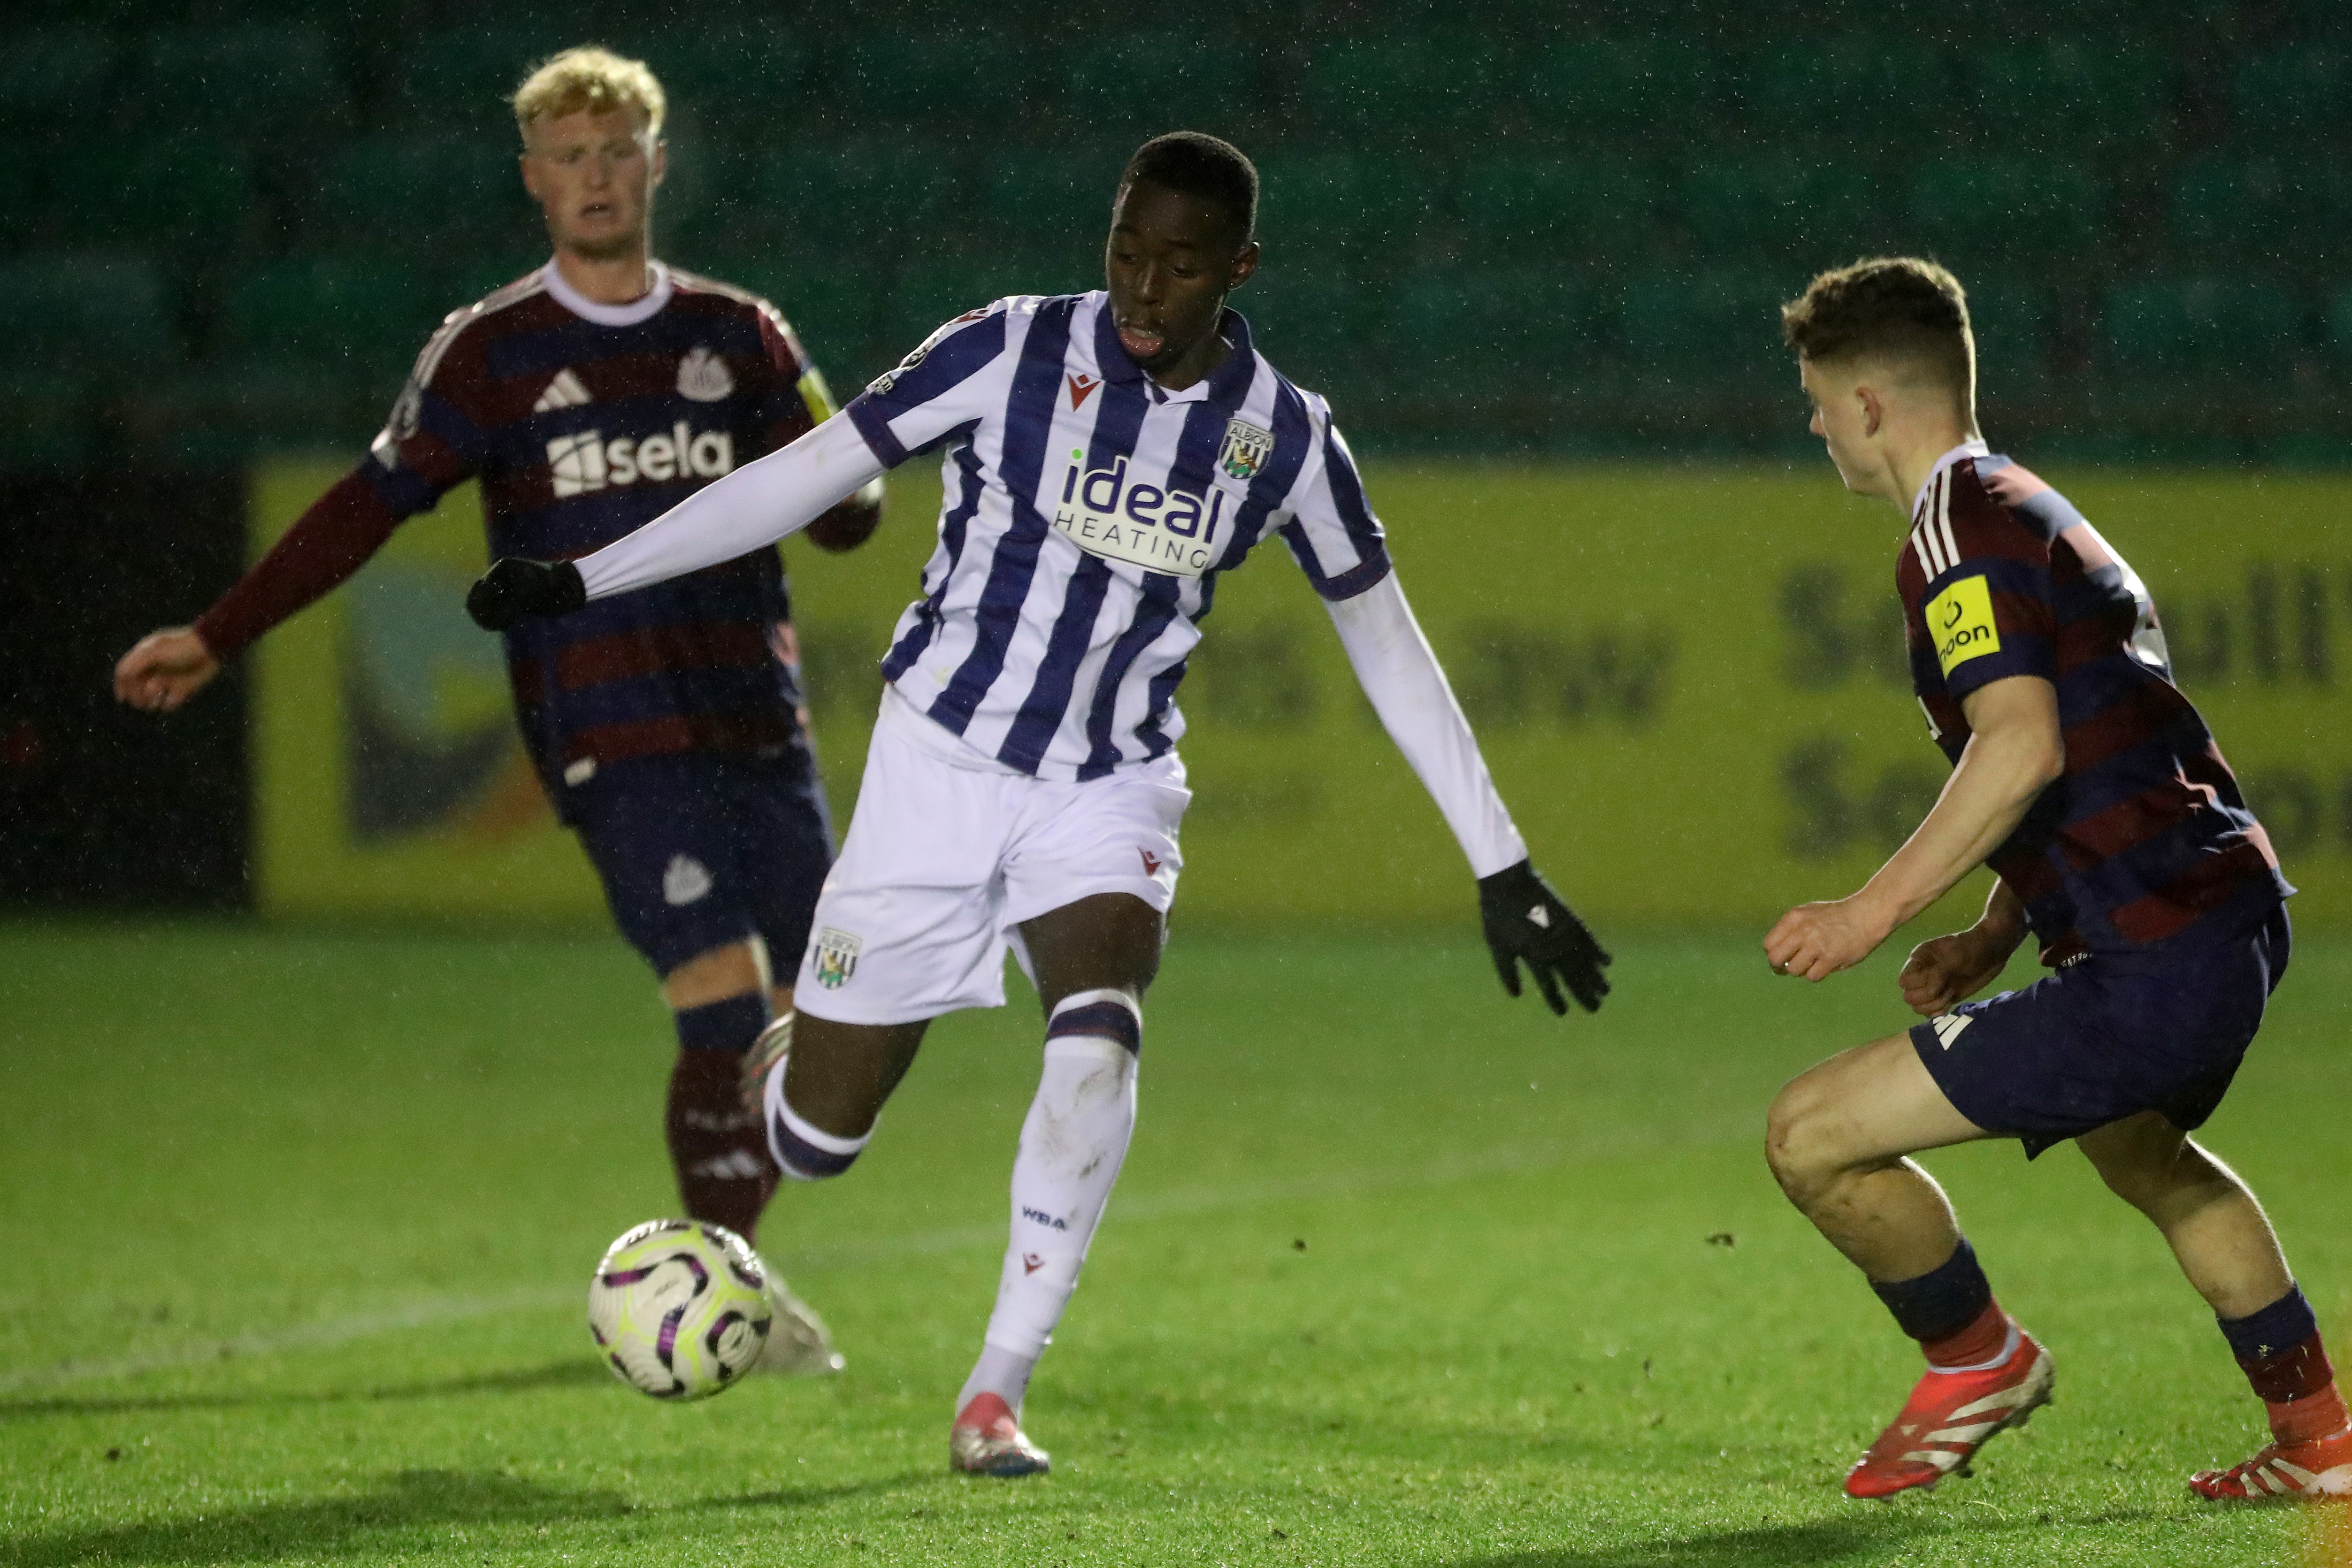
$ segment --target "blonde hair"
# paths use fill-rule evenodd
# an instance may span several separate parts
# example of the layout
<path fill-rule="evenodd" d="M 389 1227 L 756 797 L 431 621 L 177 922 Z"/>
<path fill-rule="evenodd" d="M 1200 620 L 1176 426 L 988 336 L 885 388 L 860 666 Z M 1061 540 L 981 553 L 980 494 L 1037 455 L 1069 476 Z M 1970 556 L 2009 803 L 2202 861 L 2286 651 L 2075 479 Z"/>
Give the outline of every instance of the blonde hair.
<path fill-rule="evenodd" d="M 643 116 L 648 134 L 658 139 L 666 118 L 667 94 L 644 61 L 627 58 L 597 45 L 565 49 L 535 67 L 509 100 L 519 127 L 527 139 L 530 125 L 536 120 L 559 118 L 584 110 L 596 113 L 634 107 Z"/>

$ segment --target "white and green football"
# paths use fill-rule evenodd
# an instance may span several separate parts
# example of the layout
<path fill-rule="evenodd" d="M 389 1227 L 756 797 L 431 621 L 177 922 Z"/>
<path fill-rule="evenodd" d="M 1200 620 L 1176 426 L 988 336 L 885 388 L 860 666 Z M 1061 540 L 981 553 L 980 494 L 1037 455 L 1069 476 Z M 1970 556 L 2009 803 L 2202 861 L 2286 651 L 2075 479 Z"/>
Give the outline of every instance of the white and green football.
<path fill-rule="evenodd" d="M 684 1401 L 713 1396 L 741 1377 L 760 1357 L 773 1319 L 765 1264 L 740 1236 L 718 1225 L 682 1219 L 656 1219 L 629 1229 L 611 1245 L 596 1269 L 589 1291 L 589 1327 L 612 1368 L 624 1382 L 656 1398 Z"/>

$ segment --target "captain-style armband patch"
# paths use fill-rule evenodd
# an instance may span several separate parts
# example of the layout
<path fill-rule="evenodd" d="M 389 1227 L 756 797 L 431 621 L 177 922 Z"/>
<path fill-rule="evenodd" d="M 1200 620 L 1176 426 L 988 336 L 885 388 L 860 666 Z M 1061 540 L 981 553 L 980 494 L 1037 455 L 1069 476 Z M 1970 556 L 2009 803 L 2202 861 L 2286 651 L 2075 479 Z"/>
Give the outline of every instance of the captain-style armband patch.
<path fill-rule="evenodd" d="M 811 365 L 798 380 L 795 387 L 813 423 L 822 424 L 838 412 L 828 385 L 819 370 Z"/>
<path fill-rule="evenodd" d="M 1926 605 L 1925 618 L 1942 673 L 1948 679 L 1958 666 L 1972 659 L 2000 652 L 2001 644 L 1991 605 L 1988 580 L 1980 574 L 1955 581 Z"/>

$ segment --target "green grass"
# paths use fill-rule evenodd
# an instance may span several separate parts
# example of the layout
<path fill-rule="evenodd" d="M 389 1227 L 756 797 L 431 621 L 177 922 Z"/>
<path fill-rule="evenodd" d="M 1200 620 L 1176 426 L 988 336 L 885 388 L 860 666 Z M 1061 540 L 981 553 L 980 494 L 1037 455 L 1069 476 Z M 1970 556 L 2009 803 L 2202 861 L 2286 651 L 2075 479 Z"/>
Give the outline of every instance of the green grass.
<path fill-rule="evenodd" d="M 626 1392 L 595 1361 L 581 1314 L 589 1265 L 626 1224 L 674 1208 L 655 1114 L 670 1045 L 650 984 L 613 940 L 296 933 L 241 925 L 0 925 L 0 1563 L 380 1562 L 1661 1564 L 2272 1563 L 2294 1553 L 2298 1519 L 2194 1504 L 2182 1475 L 2251 1451 L 2260 1419 L 2215 1331 L 2147 1227 L 2105 1196 L 2071 1148 L 2028 1166 L 2008 1145 L 1935 1155 L 2004 1299 L 2053 1343 L 2062 1367 L 2057 1405 L 1936 1495 L 1857 1506 L 1835 1482 L 1908 1385 L 1916 1358 L 1864 1288 L 1781 1202 L 1759 1157 L 1760 1112 L 1777 1083 L 1819 1056 L 1895 1027 L 1889 956 L 1817 991 L 1770 978 L 1748 939 L 1622 939 L 1618 996 L 1600 1019 L 1564 1023 L 1497 993 L 1481 951 L 1454 938 L 1179 935 L 1150 1011 L 1141 1131 L 1085 1281 L 1032 1393 L 1027 1422 L 1058 1463 L 1043 1481 L 975 1484 L 943 1473 L 948 1403 L 975 1349 L 998 1266 L 1008 1154 L 1033 1082 L 1037 1025 L 1026 1006 L 943 1024 L 851 1176 L 780 1198 L 763 1248 L 835 1323 L 851 1370 L 834 1381 L 760 1380 L 706 1405 L 669 1408 Z M 2349 942 L 2309 939 L 2211 1139 L 2265 1194 L 2323 1315 L 2352 1327 L 2352 1241 L 2340 1222 Z"/>

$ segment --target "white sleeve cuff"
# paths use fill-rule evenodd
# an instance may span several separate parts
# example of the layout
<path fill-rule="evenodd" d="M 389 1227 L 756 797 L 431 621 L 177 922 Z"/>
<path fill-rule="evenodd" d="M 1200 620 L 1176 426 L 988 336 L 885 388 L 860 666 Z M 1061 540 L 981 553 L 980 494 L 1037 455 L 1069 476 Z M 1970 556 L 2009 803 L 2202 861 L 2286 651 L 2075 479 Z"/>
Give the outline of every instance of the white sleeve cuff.
<path fill-rule="evenodd" d="M 837 414 L 790 444 L 715 481 L 638 529 L 575 562 L 590 601 L 623 593 L 740 557 L 796 532 L 883 474 L 883 465 L 846 414 Z"/>
<path fill-rule="evenodd" d="M 1478 878 L 1484 878 L 1528 858 L 1526 845 L 1508 815 L 1441 667 L 1417 623 L 1393 570 L 1372 587 L 1352 597 L 1325 603 L 1359 680 L 1391 737 L 1437 804 Z"/>

